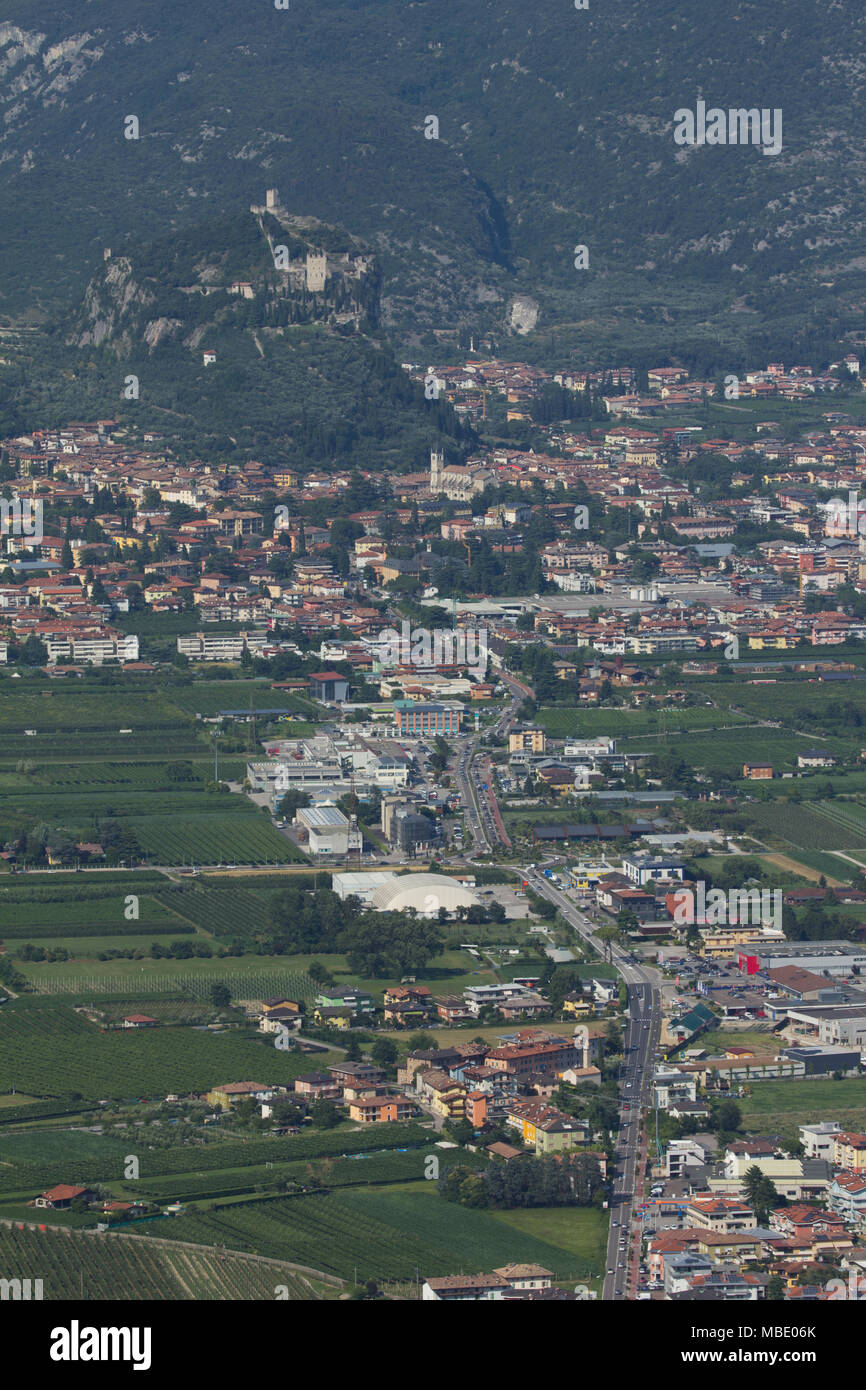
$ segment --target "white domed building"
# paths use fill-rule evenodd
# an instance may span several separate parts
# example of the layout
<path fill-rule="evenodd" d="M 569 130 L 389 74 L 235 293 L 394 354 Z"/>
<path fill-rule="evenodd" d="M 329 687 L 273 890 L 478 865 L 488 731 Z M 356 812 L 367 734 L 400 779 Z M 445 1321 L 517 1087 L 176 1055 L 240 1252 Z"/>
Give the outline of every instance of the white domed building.
<path fill-rule="evenodd" d="M 371 901 L 371 907 L 378 911 L 406 911 L 413 908 L 419 916 L 436 917 L 442 907 L 451 915 L 459 908 L 479 906 L 479 899 L 458 881 L 446 875 L 430 873 L 411 873 L 394 879 L 376 889 Z"/>

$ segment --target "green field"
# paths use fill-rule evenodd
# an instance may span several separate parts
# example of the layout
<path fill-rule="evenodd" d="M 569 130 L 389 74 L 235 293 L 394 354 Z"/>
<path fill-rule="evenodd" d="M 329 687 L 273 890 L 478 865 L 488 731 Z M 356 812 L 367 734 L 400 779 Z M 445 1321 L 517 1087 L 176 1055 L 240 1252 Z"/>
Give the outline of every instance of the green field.
<path fill-rule="evenodd" d="M 304 1129 L 299 1135 L 238 1138 L 218 1127 L 167 1123 L 172 1111 L 160 1111 L 158 1121 L 151 1110 L 145 1124 L 105 1116 L 106 1135 L 65 1128 L 31 1130 L 0 1129 L 0 1185 L 4 1206 L 35 1195 L 60 1180 L 86 1185 L 107 1184 L 113 1195 L 122 1199 L 187 1200 L 247 1192 L 284 1190 L 288 1182 L 305 1185 L 316 1175 L 326 1185 L 416 1181 L 424 1172 L 424 1157 L 436 1137 L 417 1123 L 381 1124 L 360 1127 L 344 1124 L 332 1130 Z M 132 1152 L 140 1162 L 140 1178 L 125 1179 L 125 1157 Z"/>
<path fill-rule="evenodd" d="M 185 924 L 161 899 L 144 891 L 145 885 L 138 886 L 138 915 L 133 922 L 126 919 L 125 912 L 126 893 L 105 887 L 98 893 L 88 892 L 81 883 L 58 898 L 40 901 L 19 888 L 20 880 L 13 880 L 0 887 L 0 938 L 21 937 L 46 930 L 56 933 L 61 926 L 68 936 L 110 934 L 116 930 L 164 931 L 173 927 L 182 930 Z M 131 893 L 133 887 L 126 881 Z"/>
<path fill-rule="evenodd" d="M 775 1057 L 785 1042 L 769 1029 L 765 1030 L 757 1029 L 744 1030 L 717 1028 L 701 1034 L 699 1042 L 700 1047 L 705 1049 L 710 1056 L 723 1055 L 726 1049 L 730 1047 L 752 1048 L 757 1055 Z"/>
<path fill-rule="evenodd" d="M 543 1208 L 495 1212 L 495 1219 L 508 1228 L 556 1246 L 587 1265 L 581 1277 L 604 1276 L 609 1219 L 607 1213 L 590 1208 Z"/>
<path fill-rule="evenodd" d="M 316 715 L 318 708 L 314 701 L 290 693 L 284 690 L 274 690 L 267 679 L 214 680 L 210 678 L 171 692 L 171 704 L 186 714 L 212 716 L 226 710 L 249 711 L 251 696 L 256 713 L 286 709 L 302 715 Z"/>
<path fill-rule="evenodd" d="M 737 1101 L 741 1109 L 744 1129 L 755 1133 L 782 1132 L 795 1136 L 798 1125 L 828 1118 L 839 1120 L 843 1127 L 861 1132 L 866 1126 L 866 1077 L 851 1077 L 837 1081 L 820 1079 L 810 1080 L 753 1082 L 750 1094 Z"/>
<path fill-rule="evenodd" d="M 811 882 L 817 882 L 820 875 L 824 876 L 828 884 L 850 882 L 857 872 L 857 866 L 831 853 L 790 848 L 786 846 L 780 853 L 789 859 L 794 866 L 804 866 L 801 876 Z M 767 865 L 769 871 L 776 875 L 783 871 L 766 861 L 772 856 L 755 855 Z M 788 873 L 785 880 L 790 883 L 795 882 Z M 809 868 L 814 872 L 808 873 Z"/>
<path fill-rule="evenodd" d="M 676 733 L 681 730 L 703 730 L 748 722 L 748 716 L 702 707 L 672 708 L 661 711 L 634 709 L 589 709 L 548 706 L 539 711 L 537 721 L 551 737 L 560 738 L 576 735 L 589 738 L 606 735 L 622 738 L 635 735 Z"/>
<path fill-rule="evenodd" d="M 228 1248 L 244 1249 L 306 1264 L 349 1279 L 368 1280 L 404 1279 L 453 1273 L 487 1271 L 511 1261 L 541 1263 L 560 1278 L 585 1278 L 599 1271 L 599 1216 L 598 1211 L 548 1212 L 548 1223 L 542 1221 L 545 1211 L 519 1214 L 534 1217 L 541 1234 L 521 1229 L 510 1213 L 498 1214 L 464 1208 L 445 1202 L 423 1181 L 408 1188 L 341 1190 L 339 1194 L 315 1195 L 251 1202 L 183 1215 L 172 1222 L 168 1235 L 201 1243 L 225 1243 Z M 162 1236 L 169 1223 L 157 1223 Z M 562 1220 L 561 1242 L 556 1233 Z"/>
<path fill-rule="evenodd" d="M 741 730 L 719 730 L 711 734 L 699 732 L 679 735 L 668 741 L 638 737 L 628 740 L 628 752 L 658 753 L 666 747 L 674 749 L 694 767 L 734 779 L 741 779 L 743 765 L 747 762 L 770 762 L 776 771 L 795 771 L 798 754 L 814 747 L 814 740 L 807 737 L 772 729 L 754 727 Z M 837 739 L 827 739 L 821 746 L 836 754 L 843 756 L 851 752 L 851 745 Z M 746 783 L 751 794 L 760 783 Z"/>
<path fill-rule="evenodd" d="M 134 1185 L 124 1184 L 124 1192 L 147 1196 L 159 1201 L 199 1202 L 205 1199 L 255 1194 L 259 1192 L 284 1193 L 287 1184 L 308 1185 L 312 1178 L 329 1189 L 385 1184 L 417 1182 L 423 1174 L 426 1150 L 422 1148 L 406 1152 L 393 1150 L 339 1157 L 289 1162 L 269 1161 L 263 1164 L 232 1168 L 223 1167 L 189 1176 L 172 1175 L 145 1179 Z M 486 1155 L 461 1154 L 461 1162 L 471 1167 L 484 1167 L 489 1161 Z M 351 1136 L 360 1145 L 361 1135 Z"/>
<path fill-rule="evenodd" d="M 40 995 L 76 996 L 77 1003 L 107 995 L 121 997 L 186 992 L 199 1000 L 207 998 L 213 982 L 226 983 L 234 1000 L 262 999 L 284 991 L 309 1003 L 317 991 L 305 970 L 314 958 L 336 975 L 340 986 L 359 986 L 379 998 L 386 985 L 399 983 L 399 977 L 372 979 L 350 972 L 344 955 L 317 953 L 313 955 L 268 956 L 245 954 L 236 956 L 186 959 L 112 959 L 101 961 L 84 956 L 74 960 L 58 962 L 16 961 L 16 967 Z M 446 950 L 417 972 L 416 981 L 436 994 L 460 991 L 470 984 L 489 983 L 493 977 L 491 968 L 459 950 Z M 513 966 L 518 973 L 540 973 L 542 962 L 534 957 L 502 966 L 506 973 Z M 266 906 L 259 908 L 259 922 L 264 921 Z M 113 945 L 125 946 L 125 938 L 119 938 Z"/>
<path fill-rule="evenodd" d="M 169 865 L 188 864 L 274 864 L 304 861 L 304 857 L 288 839 L 275 828 L 267 817 L 243 797 L 221 798 L 219 809 L 214 809 L 212 798 L 207 805 L 204 800 L 185 814 L 163 814 L 147 818 L 131 817 L 131 825 L 140 844 L 153 862 Z"/>
<path fill-rule="evenodd" d="M 62 680 L 32 677 L 13 683 L 3 680 L 4 728 L 10 732 L 23 732 L 27 726 L 38 730 L 63 729 L 75 731 L 132 727 L 134 731 L 194 722 L 195 716 L 211 717 L 226 710 L 240 711 L 245 718 L 252 702 L 255 713 L 285 709 L 305 715 L 318 713 L 315 702 L 272 688 L 268 679 L 219 679 L 204 670 L 199 678 L 187 683 L 174 683 L 163 675 L 158 685 L 150 679 L 118 674 L 109 684 L 93 673 L 80 680 Z"/>
<path fill-rule="evenodd" d="M 222 723 L 221 779 L 242 780 L 253 733 L 247 718 L 251 702 L 264 727 L 277 726 L 281 732 L 302 734 L 314 726 L 318 710 L 312 702 L 272 690 L 269 681 L 212 679 L 206 672 L 200 680 L 180 682 L 167 675 L 160 690 L 147 678 L 89 675 L 79 682 L 27 677 L 16 685 L 0 677 L 4 718 L 0 739 L 0 840 L 14 840 L 42 825 L 75 842 L 98 840 L 101 823 L 114 820 L 134 833 L 144 855 L 161 864 L 280 863 L 304 860 L 295 848 L 243 795 L 216 795 L 207 789 L 213 776 L 212 728 L 200 722 L 228 710 L 245 712 Z M 267 719 L 268 713 L 283 708 L 299 713 L 304 721 Z"/>
<path fill-rule="evenodd" d="M 796 848 L 822 850 L 866 848 L 866 810 L 855 803 L 830 801 L 806 803 L 796 803 L 776 800 L 766 804 L 752 804 L 747 810 L 758 824 L 768 845 L 789 846 Z"/>
<path fill-rule="evenodd" d="M 226 983 L 235 1000 L 266 998 L 286 990 L 292 998 L 311 999 L 317 991 L 304 972 L 303 961 L 312 957 L 243 956 L 243 958 L 143 961 L 132 959 L 115 959 L 103 962 L 90 960 L 50 963 L 19 963 L 17 967 L 40 994 L 76 996 L 78 1003 L 105 995 L 129 998 L 141 995 L 187 992 L 198 1000 L 208 997 L 213 983 Z"/>
<path fill-rule="evenodd" d="M 226 1081 L 240 1079 L 287 1083 L 310 1067 L 309 1059 L 297 1053 L 277 1050 L 270 1039 L 240 1031 L 216 1033 L 186 1029 L 181 1037 L 172 1028 L 102 1032 L 62 1002 L 33 997 L 10 1001 L 0 1012 L 0 1090 L 20 1089 L 46 1097 L 76 1090 L 84 1099 L 150 1097 L 204 1090 Z"/>
<path fill-rule="evenodd" d="M 65 946 L 74 957 L 91 960 L 100 949 L 142 947 L 147 955 L 153 938 L 196 935 L 245 943 L 252 941 L 264 922 L 272 896 L 287 883 L 279 873 L 240 877 L 213 875 L 174 879 L 148 870 L 124 873 L 101 872 L 8 876 L 0 887 L 0 940 Z M 330 885 L 330 875 L 310 873 L 308 883 Z M 137 910 L 138 916 L 128 920 L 127 911 Z"/>
<path fill-rule="evenodd" d="M 20 1223 L 11 1226 L 0 1224 L 0 1268 L 22 1279 L 42 1279 L 42 1296 L 45 1301 L 70 1300 L 164 1301 L 215 1300 L 275 1300 L 277 1287 L 287 1290 L 280 1298 L 307 1300 L 338 1297 L 339 1287 L 275 1264 L 262 1264 L 212 1250 L 176 1250 L 149 1240 L 112 1235 L 100 1236 L 26 1228 Z"/>
<path fill-rule="evenodd" d="M 850 859 L 856 860 L 856 864 L 866 867 L 866 848 L 859 850 L 850 850 L 846 851 L 847 858 L 844 860 L 839 857 L 835 857 L 835 861 L 837 866 L 837 871 L 844 873 L 846 867 L 850 869 Z"/>
<path fill-rule="evenodd" d="M 866 717 L 866 684 L 861 680 L 826 684 L 810 681 L 802 675 L 772 680 L 772 684 L 747 684 L 744 680 L 715 682 L 708 686 L 702 684 L 700 689 L 720 707 L 754 717 L 763 718 L 771 717 L 801 729 L 808 725 L 817 734 L 848 731 L 840 718 L 840 706 L 846 706 Z M 858 738 L 858 728 L 851 724 L 851 739 Z M 761 653 L 747 656 L 746 660 L 761 660 Z M 815 652 L 818 659 L 827 659 L 828 652 Z M 862 649 L 855 658 L 862 664 L 863 654 Z M 837 658 L 835 649 L 831 657 Z"/>

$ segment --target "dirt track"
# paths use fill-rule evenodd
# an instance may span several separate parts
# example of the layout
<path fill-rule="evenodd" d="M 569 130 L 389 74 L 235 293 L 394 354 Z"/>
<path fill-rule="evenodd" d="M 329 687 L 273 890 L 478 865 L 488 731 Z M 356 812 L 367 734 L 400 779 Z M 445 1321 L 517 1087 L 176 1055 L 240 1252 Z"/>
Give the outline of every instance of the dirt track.
<path fill-rule="evenodd" d="M 788 872 L 792 872 L 817 884 L 821 876 L 819 871 L 811 868 L 781 853 L 765 853 L 755 857 L 757 857 L 775 866 Z M 844 881 L 825 876 L 828 886 L 833 887 L 844 886 Z"/>

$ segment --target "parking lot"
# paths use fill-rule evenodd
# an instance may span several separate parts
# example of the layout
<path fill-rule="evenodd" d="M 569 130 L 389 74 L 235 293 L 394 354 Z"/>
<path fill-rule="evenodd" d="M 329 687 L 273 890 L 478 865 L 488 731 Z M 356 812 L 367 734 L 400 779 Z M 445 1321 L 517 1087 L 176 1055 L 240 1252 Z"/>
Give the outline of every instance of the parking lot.
<path fill-rule="evenodd" d="M 480 884 L 473 890 L 485 906 L 489 906 L 492 902 L 497 902 L 504 908 L 507 920 L 521 920 L 530 917 L 530 910 L 527 899 L 523 894 L 524 890 L 511 885 L 488 885 Z M 518 891 L 522 896 L 517 896 Z"/>

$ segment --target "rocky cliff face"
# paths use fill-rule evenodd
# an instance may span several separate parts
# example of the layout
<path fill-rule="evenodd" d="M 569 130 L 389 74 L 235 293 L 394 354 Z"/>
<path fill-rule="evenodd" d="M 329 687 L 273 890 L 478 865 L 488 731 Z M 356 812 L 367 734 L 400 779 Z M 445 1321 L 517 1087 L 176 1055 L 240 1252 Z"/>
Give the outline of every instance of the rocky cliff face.
<path fill-rule="evenodd" d="M 78 329 L 70 336 L 69 341 L 79 347 L 98 346 L 108 339 L 121 347 L 129 348 L 131 336 L 137 332 L 138 322 L 156 300 L 155 292 L 144 287 L 135 280 L 131 261 L 125 257 L 116 257 L 107 262 L 104 272 L 92 280 L 87 288 Z"/>
<path fill-rule="evenodd" d="M 202 226 L 186 237 L 172 236 L 117 256 L 106 250 L 104 261 L 87 285 L 81 304 L 70 317 L 65 337 L 68 345 L 79 348 L 108 346 L 121 357 L 144 347 L 150 352 L 169 341 L 177 341 L 194 351 L 207 333 L 231 328 L 280 335 L 291 324 L 324 324 L 345 333 L 376 322 L 379 315 L 379 274 L 377 260 L 345 233 L 310 219 L 296 219 L 283 210 L 278 218 L 257 208 L 242 217 Z M 311 283 L 307 255 L 328 245 L 333 249 L 324 253 L 325 283 Z"/>

